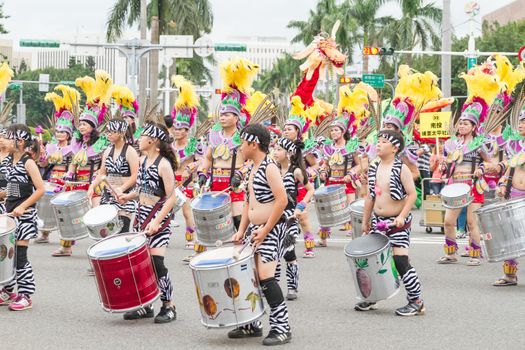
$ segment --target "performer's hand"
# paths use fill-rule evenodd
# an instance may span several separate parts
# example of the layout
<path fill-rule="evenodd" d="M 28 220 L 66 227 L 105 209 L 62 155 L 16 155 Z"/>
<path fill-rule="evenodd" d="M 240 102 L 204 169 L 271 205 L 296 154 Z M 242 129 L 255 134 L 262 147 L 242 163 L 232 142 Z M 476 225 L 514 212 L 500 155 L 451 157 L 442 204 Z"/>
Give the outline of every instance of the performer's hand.
<path fill-rule="evenodd" d="M 117 200 L 120 204 L 124 204 L 129 201 L 132 194 L 128 193 L 129 194 L 126 194 L 125 193 L 119 196 L 118 196 Z"/>
<path fill-rule="evenodd" d="M 89 198 L 93 198 L 94 194 L 94 190 L 93 186 L 90 186 L 87 192 L 87 197 Z"/>
<path fill-rule="evenodd" d="M 370 222 L 367 222 L 363 221 L 362 226 L 362 233 L 363 231 L 362 235 L 365 236 L 363 235 L 368 235 L 370 231 L 371 227 L 371 226 Z"/>
<path fill-rule="evenodd" d="M 347 183 L 351 183 L 352 181 L 352 176 L 350 175 L 345 175 L 344 178 L 344 182 Z"/>
<path fill-rule="evenodd" d="M 160 227 L 160 223 L 156 220 L 152 220 L 146 227 L 145 229 L 146 233 L 147 236 L 151 236 L 155 234 L 159 231 Z"/>
<path fill-rule="evenodd" d="M 496 188 L 496 192 L 497 196 L 503 198 L 505 194 L 506 190 L 506 186 L 499 186 Z"/>
<path fill-rule="evenodd" d="M 183 183 L 190 177 L 190 176 L 189 172 L 186 170 L 184 170 L 181 175 L 182 184 Z"/>
<path fill-rule="evenodd" d="M 478 168 L 474 173 L 473 176 L 477 178 L 481 178 L 483 176 L 483 172 L 482 170 Z"/>
<path fill-rule="evenodd" d="M 13 210 L 11 214 L 15 217 L 19 217 L 23 215 L 25 213 L 26 209 L 26 208 L 20 205 L 21 206 L 18 206 Z"/>
<path fill-rule="evenodd" d="M 405 219 L 402 215 L 398 215 L 394 220 L 392 224 L 396 226 L 394 227 L 400 228 L 404 226 Z"/>
<path fill-rule="evenodd" d="M 244 236 L 242 232 L 237 232 L 231 237 L 231 241 L 236 244 L 240 244 L 242 242 L 243 236 Z"/>
<path fill-rule="evenodd" d="M 121 187 L 117 187 L 115 188 L 114 189 L 114 193 L 113 193 L 116 199 L 118 200 L 124 193 L 123 189 Z"/>
<path fill-rule="evenodd" d="M 259 227 L 255 229 L 254 229 L 251 234 L 252 240 L 254 247 L 257 247 L 263 242 L 267 235 L 267 233 L 265 233 L 263 227 Z"/>

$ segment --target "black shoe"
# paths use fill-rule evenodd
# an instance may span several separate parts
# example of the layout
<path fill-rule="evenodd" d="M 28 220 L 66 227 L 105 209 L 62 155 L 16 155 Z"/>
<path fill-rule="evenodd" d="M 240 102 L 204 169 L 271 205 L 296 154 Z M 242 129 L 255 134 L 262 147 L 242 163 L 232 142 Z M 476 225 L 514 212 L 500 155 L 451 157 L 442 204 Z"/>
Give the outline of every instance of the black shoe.
<path fill-rule="evenodd" d="M 358 303 L 354 306 L 354 310 L 359 311 L 365 311 L 376 310 L 377 308 L 377 306 L 375 302 L 373 303 L 363 301 L 363 302 Z"/>
<path fill-rule="evenodd" d="M 423 301 L 419 303 L 413 302 L 409 302 L 406 306 L 396 309 L 395 313 L 399 316 L 409 316 L 422 315 L 425 313 L 425 309 Z"/>
<path fill-rule="evenodd" d="M 287 294 L 286 299 L 290 301 L 292 300 L 296 300 L 298 298 L 297 294 L 297 290 L 291 290 L 289 289 Z"/>
<path fill-rule="evenodd" d="M 228 338 L 235 339 L 245 338 L 256 337 L 261 337 L 263 334 L 263 330 L 261 326 L 261 328 L 249 327 L 240 327 L 232 330 L 228 332 Z"/>
<path fill-rule="evenodd" d="M 263 340 L 262 344 L 267 346 L 271 346 L 284 344 L 289 343 L 292 337 L 291 332 L 282 333 L 278 333 L 274 331 L 270 331 L 267 337 Z"/>
<path fill-rule="evenodd" d="M 147 306 L 131 312 L 126 312 L 123 316 L 124 320 L 134 320 L 144 318 L 150 318 L 154 316 L 154 312 L 152 307 L 151 306 Z"/>
<path fill-rule="evenodd" d="M 174 306 L 162 306 L 159 312 L 155 318 L 153 323 L 168 323 L 172 321 L 176 320 L 176 310 Z"/>

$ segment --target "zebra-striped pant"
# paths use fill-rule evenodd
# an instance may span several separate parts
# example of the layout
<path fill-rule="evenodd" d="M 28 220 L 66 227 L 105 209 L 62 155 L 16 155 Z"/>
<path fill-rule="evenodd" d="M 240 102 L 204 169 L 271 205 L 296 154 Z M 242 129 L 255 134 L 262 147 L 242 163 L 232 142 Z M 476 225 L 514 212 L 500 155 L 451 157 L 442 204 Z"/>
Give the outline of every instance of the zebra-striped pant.
<path fill-rule="evenodd" d="M 286 272 L 287 290 L 298 290 L 299 280 L 299 269 L 297 261 L 290 262 L 286 261 Z M 281 272 L 281 263 L 279 262 L 276 267 L 275 278 L 278 282 L 280 280 Z"/>
<path fill-rule="evenodd" d="M 28 208 L 22 216 L 14 218 L 16 222 L 16 226 L 15 239 L 18 240 L 28 240 L 36 238 L 38 236 L 37 217 L 37 212 L 36 208 Z"/>
<path fill-rule="evenodd" d="M 284 301 L 276 307 L 270 307 L 269 321 L 270 325 L 270 330 L 280 334 L 285 333 L 290 331 L 288 316 L 288 312 L 287 307 Z M 262 323 L 258 320 L 241 327 L 248 330 L 262 328 Z"/>
<path fill-rule="evenodd" d="M 410 301 L 415 301 L 419 299 L 421 295 L 421 285 L 415 269 L 412 267 L 402 276 L 402 280 L 404 285 L 407 292 L 407 299 Z"/>
<path fill-rule="evenodd" d="M 9 292 L 13 293 L 15 289 L 15 286 L 17 286 L 17 294 L 32 295 L 35 293 L 36 286 L 35 285 L 33 270 L 30 262 L 26 262 L 23 268 L 16 268 L 16 277 L 11 281 L 3 287 Z"/>
<path fill-rule="evenodd" d="M 173 287 L 172 282 L 168 272 L 168 274 L 157 279 L 157 283 L 161 293 L 160 299 L 164 302 L 171 301 L 173 298 Z"/>
<path fill-rule="evenodd" d="M 171 221 L 171 212 L 163 219 L 161 224 L 166 227 L 153 235 L 148 237 L 149 241 L 149 248 L 157 248 L 164 247 L 168 245 L 170 240 L 171 232 L 169 225 L 169 221 Z M 154 206 L 148 205 L 142 205 L 136 217 L 135 223 L 135 227 L 134 227 L 137 232 L 141 232 L 141 228 L 148 217 L 150 213 Z M 160 211 L 154 214 L 152 219 L 156 217 Z"/>
<path fill-rule="evenodd" d="M 371 233 L 377 233 L 384 234 L 388 237 L 392 247 L 403 248 L 409 248 L 410 242 L 410 238 L 411 228 L 409 227 L 398 232 L 390 233 L 390 231 L 395 231 L 395 229 L 390 230 L 386 232 L 381 231 L 376 228 L 377 223 L 380 221 L 386 221 L 390 223 L 396 218 L 394 217 L 387 217 L 377 216 L 373 213 L 371 220 Z M 412 219 L 412 214 L 410 213 L 405 219 L 405 225 L 411 224 Z"/>
<path fill-rule="evenodd" d="M 283 241 L 286 236 L 286 222 L 278 222 L 272 229 L 262 242 L 258 247 L 255 253 L 260 255 L 261 259 L 263 263 L 267 263 L 273 261 L 277 261 L 282 258 L 286 251 L 283 244 Z M 248 235 L 246 236 L 245 241 L 250 239 L 249 234 L 259 226 L 250 224 L 248 228 Z"/>

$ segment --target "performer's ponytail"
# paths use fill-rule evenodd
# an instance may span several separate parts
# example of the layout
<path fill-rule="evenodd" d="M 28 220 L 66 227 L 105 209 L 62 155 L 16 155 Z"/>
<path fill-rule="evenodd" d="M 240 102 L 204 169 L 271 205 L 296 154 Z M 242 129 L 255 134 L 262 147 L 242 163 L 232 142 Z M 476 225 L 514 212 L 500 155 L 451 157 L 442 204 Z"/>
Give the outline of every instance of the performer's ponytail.
<path fill-rule="evenodd" d="M 297 139 L 294 143 L 296 147 L 296 151 L 295 154 L 291 155 L 290 160 L 290 168 L 292 172 L 296 169 L 300 169 L 301 172 L 303 176 L 303 185 L 306 185 L 308 182 L 308 175 L 306 171 L 306 167 L 304 161 L 303 154 L 302 156 L 302 151 L 304 148 L 304 144 L 301 140 Z"/>

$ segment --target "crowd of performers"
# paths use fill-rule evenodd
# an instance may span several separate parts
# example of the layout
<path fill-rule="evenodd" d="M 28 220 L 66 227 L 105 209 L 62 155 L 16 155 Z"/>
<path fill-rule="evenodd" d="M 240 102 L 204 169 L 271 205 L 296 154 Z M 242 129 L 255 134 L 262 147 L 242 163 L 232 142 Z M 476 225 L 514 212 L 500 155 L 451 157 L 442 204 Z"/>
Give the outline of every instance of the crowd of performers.
<path fill-rule="evenodd" d="M 480 231 L 474 211 L 484 204 L 484 194 L 493 191 L 505 199 L 522 197 L 525 193 L 524 149 L 525 129 L 524 94 L 514 95 L 514 89 L 525 77 L 523 66 L 514 68 L 506 57 L 496 55 L 461 76 L 467 83 L 469 95 L 459 114 L 451 123 L 451 137 L 440 148 L 419 136 L 417 124 L 419 112 L 436 110 L 451 102 L 442 103 L 436 76 L 430 72 L 421 73 L 401 65 L 395 95 L 383 112 L 381 97 L 367 84 L 340 87 L 336 106 L 314 99 L 311 79 L 319 79 L 319 67 L 308 72 L 291 98 L 290 115 L 285 119 L 275 115 L 273 103 L 266 95 L 250 88 L 258 67 L 244 58 L 222 63 L 221 70 L 224 81 L 222 99 L 217 113 L 198 123 L 199 101 L 191 83 L 179 75 L 172 79 L 179 93 L 171 114 L 163 117 L 149 115 L 143 127 L 137 127 L 138 105 L 131 91 L 125 87 L 113 85 L 107 73 L 97 70 L 94 77 L 77 78 L 76 84 L 86 95 L 85 109 L 78 113 L 80 94 L 75 88 L 60 85 L 45 97 L 56 109 L 52 140 L 45 145 L 25 125 L 13 124 L 0 132 L 0 194 L 5 200 L 0 210 L 16 219 L 16 277 L 0 290 L 0 303 L 15 311 L 31 308 L 36 283 L 27 252 L 30 239 L 46 244 L 50 232 L 42 231 L 38 239 L 38 215 L 35 206 L 44 193 L 44 180 L 54 185 L 55 191 L 86 190 L 92 205 L 113 204 L 123 224 L 122 232 L 146 232 L 162 301 L 161 309 L 156 317 L 152 306 L 123 314 L 126 320 L 154 317 L 156 324 L 176 320 L 172 281 L 165 263 L 166 249 L 170 241 L 173 213 L 181 207 L 185 223 L 185 247 L 194 251 L 185 262 L 208 249 L 199 240 L 189 203 L 197 194 L 208 191 L 225 191 L 231 198 L 232 216 L 236 231 L 231 240 L 240 243 L 250 239 L 254 249 L 261 288 L 270 307 L 270 331 L 262 344 L 273 345 L 290 342 L 291 334 L 286 301 L 298 299 L 300 262 L 296 254 L 295 242 L 301 231 L 304 239 L 304 258 L 315 258 L 315 250 L 328 246 L 331 228 L 320 226 L 316 242 L 310 216 L 315 188 L 324 185 L 339 184 L 344 186 L 348 204 L 359 198 L 365 198 L 362 231 L 366 234 L 384 233 L 393 248 L 395 266 L 406 289 L 408 303 L 394 311 L 399 316 L 415 316 L 425 312 L 418 275 L 409 258 L 412 210 L 419 197 L 431 193 L 430 188 L 421 191 L 421 174 L 429 174 L 428 164 L 442 176 L 435 184 L 463 182 L 471 186 L 473 199 L 466 211 L 469 241 L 467 266 L 478 266 L 481 262 Z M 438 260 L 439 265 L 459 262 L 455 228 L 462 209 L 447 209 L 445 216 L 445 255 Z M 517 285 L 517 260 L 507 260 L 503 266 L 504 276 L 495 281 L 494 286 Z M 261 321 L 238 327 L 228 333 L 229 338 L 262 337 Z M 61 240 L 59 249 L 52 253 L 53 257 L 71 257 L 74 241 Z M 355 305 L 357 312 L 377 309 L 376 303 L 361 302 Z M 285 296 L 279 284 L 281 269 L 285 270 L 287 292 Z M 175 193 L 178 187 L 189 199 L 182 205 Z M 341 229 L 349 234 L 355 229 L 348 221 Z M 0 74 L 12 75 L 5 63 Z M 427 163 L 427 169 L 418 167 L 418 163 Z"/>

